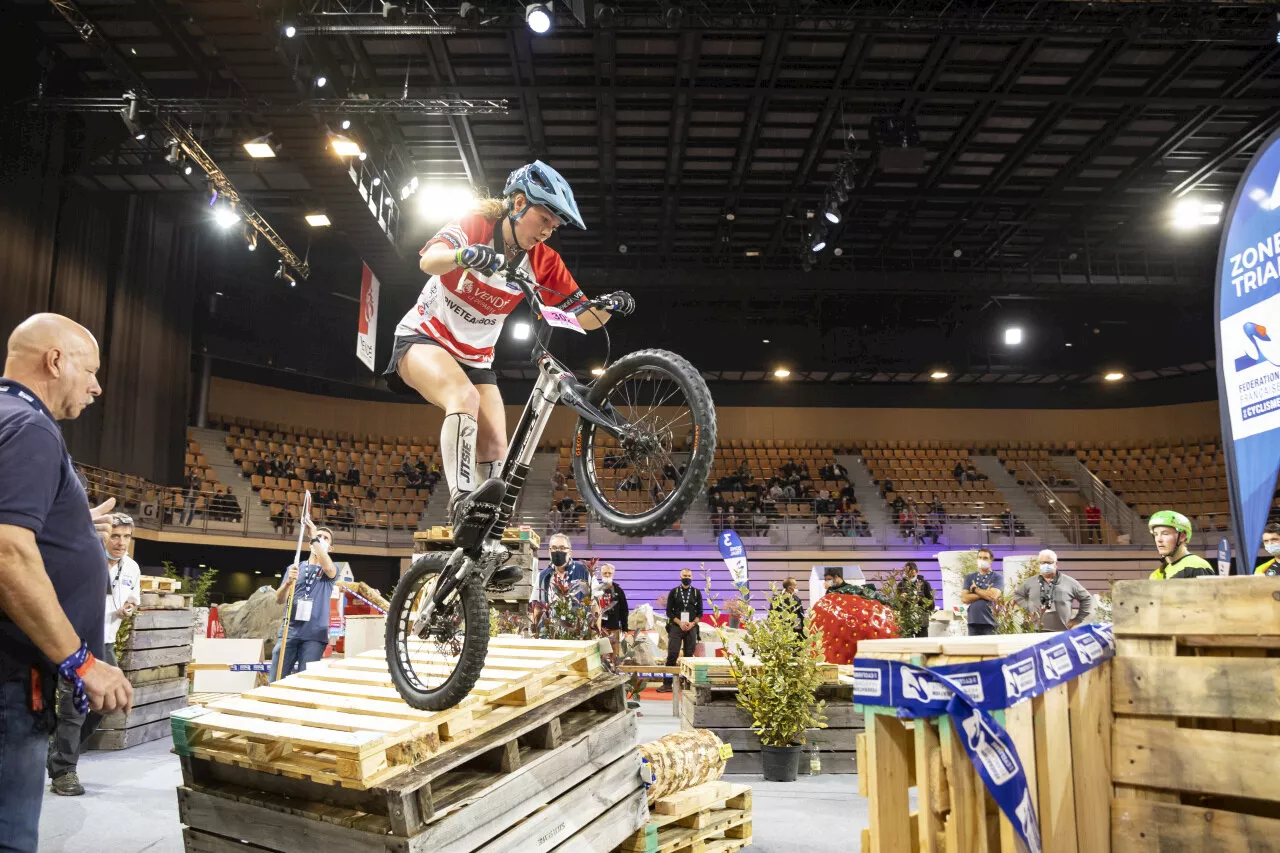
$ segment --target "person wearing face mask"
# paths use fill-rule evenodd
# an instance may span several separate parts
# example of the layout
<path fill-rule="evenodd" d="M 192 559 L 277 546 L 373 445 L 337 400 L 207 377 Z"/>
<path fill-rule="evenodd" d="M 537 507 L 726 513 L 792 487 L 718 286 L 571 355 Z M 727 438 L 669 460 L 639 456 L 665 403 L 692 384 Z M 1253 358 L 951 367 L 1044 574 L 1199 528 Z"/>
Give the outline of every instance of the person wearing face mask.
<path fill-rule="evenodd" d="M 1055 552 L 1045 548 L 1038 554 L 1039 575 L 1027 579 L 1014 591 L 1014 598 L 1018 605 L 1030 613 L 1040 613 L 1044 631 L 1062 631 L 1087 623 L 1091 619 L 1094 607 L 1094 598 L 1078 581 L 1058 571 L 1058 558 Z M 1078 606 L 1073 617 L 1072 601 Z"/>
<path fill-rule="evenodd" d="M 827 593 L 840 594 L 863 595 L 864 590 L 862 586 L 851 584 L 845 581 L 841 567 L 833 566 L 825 568 L 824 575 L 824 581 Z"/>
<path fill-rule="evenodd" d="M 330 602 L 338 570 L 329 554 L 333 536 L 332 531 L 324 527 L 317 528 L 310 518 L 303 518 L 303 524 L 309 537 L 310 551 L 305 561 L 289 568 L 276 594 L 277 603 L 285 604 L 291 586 L 297 585 L 293 595 L 287 642 L 283 638 L 283 624 L 273 651 L 268 680 L 275 681 L 278 671 L 283 679 L 293 673 L 295 666 L 299 672 L 306 670 L 309 664 L 320 661 L 329 642 Z M 283 667 L 279 666 L 283 654 Z"/>
<path fill-rule="evenodd" d="M 1003 574 L 992 570 L 994 555 L 991 549 L 984 546 L 977 551 L 978 572 L 965 574 L 961 596 L 961 602 L 968 606 L 967 614 L 968 630 L 969 635 L 994 635 L 996 631 L 996 624 L 991 604 L 1000 598 L 1004 584 Z"/>
<path fill-rule="evenodd" d="M 1280 566 L 1277 562 L 1277 557 L 1280 557 L 1280 524 L 1272 522 L 1265 526 L 1262 538 L 1263 549 L 1267 551 L 1268 557 L 1259 559 L 1255 567 L 1255 575 L 1280 576 Z"/>
<path fill-rule="evenodd" d="M 550 538 L 548 546 L 551 566 L 541 575 L 539 586 L 541 601 L 549 605 L 553 603 L 561 587 L 573 590 L 573 584 L 581 582 L 582 586 L 574 594 L 580 602 L 584 597 L 589 576 L 585 565 L 581 562 L 572 559 L 571 543 L 568 536 L 557 533 Z"/>
<path fill-rule="evenodd" d="M 599 602 L 602 609 L 601 616 L 601 629 L 608 635 L 616 653 L 621 651 L 620 634 L 628 629 L 628 619 L 629 609 L 624 591 L 615 581 L 615 567 L 611 564 L 605 563 L 600 566 L 601 579 L 594 592 L 594 596 Z"/>
<path fill-rule="evenodd" d="M 693 574 L 691 569 L 683 568 L 680 575 L 680 585 L 672 589 L 667 595 L 668 641 L 668 653 L 665 666 L 674 667 L 682 650 L 685 657 L 693 657 L 698 637 L 698 623 L 703 613 L 703 603 L 701 591 L 692 585 Z M 668 674 L 658 692 L 672 692 L 672 678 Z"/>

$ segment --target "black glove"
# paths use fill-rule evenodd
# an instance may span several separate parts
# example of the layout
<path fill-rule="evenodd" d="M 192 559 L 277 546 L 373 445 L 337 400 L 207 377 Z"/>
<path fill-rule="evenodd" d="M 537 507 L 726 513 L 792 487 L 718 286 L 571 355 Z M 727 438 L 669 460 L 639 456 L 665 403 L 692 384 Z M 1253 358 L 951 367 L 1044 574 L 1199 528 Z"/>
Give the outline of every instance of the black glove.
<path fill-rule="evenodd" d="M 461 267 L 479 272 L 486 275 L 492 275 L 504 262 L 504 258 L 490 246 L 481 244 L 476 244 L 458 250 L 455 254 L 455 262 Z"/>
<path fill-rule="evenodd" d="M 620 290 L 595 300 L 596 307 L 602 308 L 620 316 L 629 316 L 635 309 L 635 300 L 629 293 Z"/>

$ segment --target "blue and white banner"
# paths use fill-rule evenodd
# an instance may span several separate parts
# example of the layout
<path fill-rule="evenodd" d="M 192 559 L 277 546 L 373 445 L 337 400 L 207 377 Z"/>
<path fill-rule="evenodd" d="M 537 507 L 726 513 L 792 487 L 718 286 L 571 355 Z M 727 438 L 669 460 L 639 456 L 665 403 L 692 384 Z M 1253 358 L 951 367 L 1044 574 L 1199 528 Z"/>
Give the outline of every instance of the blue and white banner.
<path fill-rule="evenodd" d="M 949 716 L 970 758 L 992 796 L 1031 853 L 1039 853 L 1041 845 L 1038 823 L 1024 768 L 1011 737 L 989 713 L 1041 694 L 1074 678 L 1114 656 L 1115 643 L 1110 625 L 1086 625 L 1067 631 L 1007 657 L 982 662 L 948 665 L 930 669 L 894 661 L 854 658 L 854 700 L 861 704 L 894 707 L 902 718 Z"/>
<path fill-rule="evenodd" d="M 731 530 L 725 530 L 719 535 L 719 549 L 723 559 L 730 573 L 734 584 L 738 592 L 744 601 L 749 600 L 748 562 L 744 547 L 738 534 Z"/>
<path fill-rule="evenodd" d="M 1219 402 L 1236 544 L 1236 573 L 1250 575 L 1270 506 L 1280 465 L 1280 345 L 1280 131 L 1259 148 L 1237 188 L 1227 216 L 1219 253 L 1215 303 Z"/>

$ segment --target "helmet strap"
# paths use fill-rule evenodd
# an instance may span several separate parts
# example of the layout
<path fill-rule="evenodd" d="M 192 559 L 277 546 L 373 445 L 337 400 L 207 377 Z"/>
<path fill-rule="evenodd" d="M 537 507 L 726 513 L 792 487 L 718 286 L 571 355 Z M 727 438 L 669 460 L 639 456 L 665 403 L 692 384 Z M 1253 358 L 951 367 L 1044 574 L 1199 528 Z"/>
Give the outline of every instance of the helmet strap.
<path fill-rule="evenodd" d="M 512 241 L 522 254 L 528 251 L 519 242 L 516 227 L 518 221 L 527 213 L 531 206 L 526 196 L 526 205 L 523 210 L 516 212 L 514 209 L 514 196 L 507 198 L 507 220 L 510 224 L 512 235 Z"/>

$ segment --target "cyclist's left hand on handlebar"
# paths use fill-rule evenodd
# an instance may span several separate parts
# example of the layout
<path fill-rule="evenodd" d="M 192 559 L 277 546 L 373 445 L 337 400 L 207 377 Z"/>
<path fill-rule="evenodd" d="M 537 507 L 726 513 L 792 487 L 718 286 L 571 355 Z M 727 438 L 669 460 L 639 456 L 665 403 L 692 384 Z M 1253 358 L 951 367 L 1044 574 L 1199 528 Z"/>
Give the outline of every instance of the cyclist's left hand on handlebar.
<path fill-rule="evenodd" d="M 594 300 L 595 306 L 611 312 L 620 316 L 629 316 L 635 309 L 635 300 L 629 293 L 620 290 Z"/>

